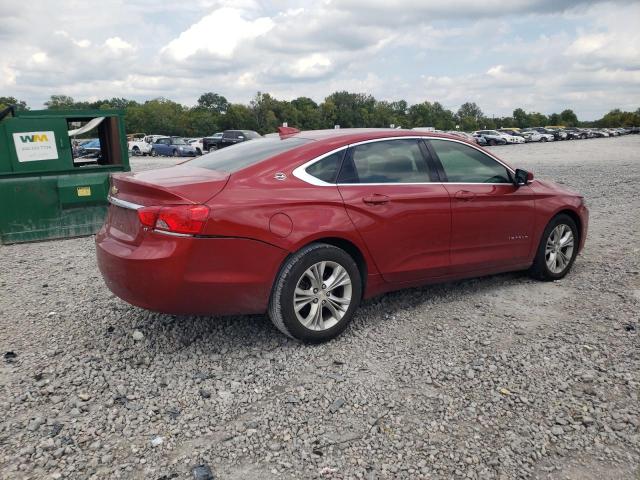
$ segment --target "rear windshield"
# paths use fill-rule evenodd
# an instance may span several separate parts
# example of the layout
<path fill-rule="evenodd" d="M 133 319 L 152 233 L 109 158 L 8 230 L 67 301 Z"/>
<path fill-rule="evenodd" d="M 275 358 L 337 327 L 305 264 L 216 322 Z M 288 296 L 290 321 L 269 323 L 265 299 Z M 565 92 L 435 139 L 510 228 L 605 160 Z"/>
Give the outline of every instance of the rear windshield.
<path fill-rule="evenodd" d="M 293 138 L 281 139 L 278 137 L 267 137 L 243 142 L 238 144 L 214 151 L 188 162 L 190 166 L 194 166 L 223 172 L 232 173 L 302 145 L 311 141 L 311 140 L 300 138 Z"/>

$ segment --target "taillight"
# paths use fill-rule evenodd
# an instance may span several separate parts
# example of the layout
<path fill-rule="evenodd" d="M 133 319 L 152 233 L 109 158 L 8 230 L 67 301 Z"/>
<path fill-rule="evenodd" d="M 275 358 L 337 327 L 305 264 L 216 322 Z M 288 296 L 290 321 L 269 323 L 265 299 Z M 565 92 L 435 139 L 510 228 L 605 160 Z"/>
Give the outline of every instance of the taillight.
<path fill-rule="evenodd" d="M 201 233 L 208 218 L 209 214 L 209 207 L 202 205 L 174 205 L 176 206 L 157 207 L 159 206 L 144 207 L 138 210 L 138 216 L 142 225 L 159 230 L 176 233 L 193 234 Z"/>

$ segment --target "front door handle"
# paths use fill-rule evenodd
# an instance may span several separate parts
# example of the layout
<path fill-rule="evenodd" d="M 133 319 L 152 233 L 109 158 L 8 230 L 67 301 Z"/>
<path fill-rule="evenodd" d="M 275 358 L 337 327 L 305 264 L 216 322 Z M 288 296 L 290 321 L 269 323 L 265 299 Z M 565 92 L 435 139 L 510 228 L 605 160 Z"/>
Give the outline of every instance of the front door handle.
<path fill-rule="evenodd" d="M 464 201 L 469 201 L 475 198 L 475 193 L 469 191 L 463 190 L 456 192 L 454 196 L 455 196 L 456 199 Z"/>
<path fill-rule="evenodd" d="M 363 198 L 364 203 L 372 205 L 387 204 L 390 200 L 389 196 L 378 194 L 374 194 L 370 196 L 368 196 Z"/>

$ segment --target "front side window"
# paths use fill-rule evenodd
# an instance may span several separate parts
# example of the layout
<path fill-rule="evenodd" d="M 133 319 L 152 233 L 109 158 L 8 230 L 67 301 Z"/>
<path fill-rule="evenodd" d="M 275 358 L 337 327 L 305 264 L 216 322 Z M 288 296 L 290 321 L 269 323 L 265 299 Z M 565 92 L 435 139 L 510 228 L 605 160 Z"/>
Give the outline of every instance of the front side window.
<path fill-rule="evenodd" d="M 433 139 L 429 141 L 436 153 L 440 161 L 449 182 L 456 183 L 512 183 L 507 169 L 498 162 L 475 148 L 456 142 L 445 140 L 437 140 Z"/>
<path fill-rule="evenodd" d="M 341 171 L 338 183 L 422 183 L 431 181 L 428 172 L 427 165 L 417 139 L 399 139 L 366 143 L 352 147 L 350 159 L 346 162 Z"/>

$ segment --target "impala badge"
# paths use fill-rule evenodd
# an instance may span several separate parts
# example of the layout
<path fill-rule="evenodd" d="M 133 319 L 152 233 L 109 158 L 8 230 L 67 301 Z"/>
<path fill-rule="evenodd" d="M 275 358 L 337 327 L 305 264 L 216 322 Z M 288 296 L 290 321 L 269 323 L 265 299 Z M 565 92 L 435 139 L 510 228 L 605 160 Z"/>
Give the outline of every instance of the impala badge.
<path fill-rule="evenodd" d="M 111 195 L 116 195 L 119 191 L 119 190 L 114 184 L 111 188 Z"/>
<path fill-rule="evenodd" d="M 283 172 L 278 172 L 274 174 L 274 179 L 281 181 L 284 181 L 287 177 L 287 175 Z"/>

